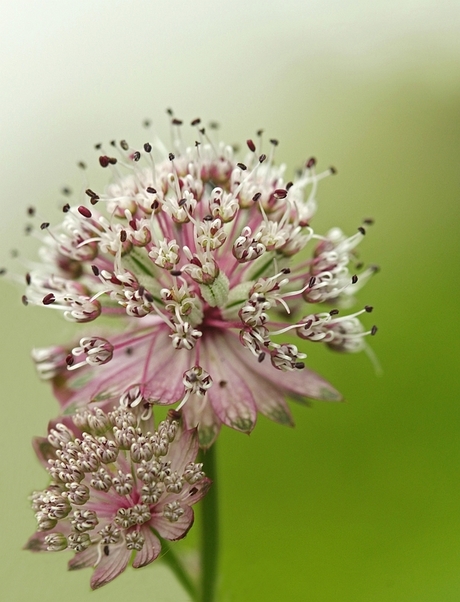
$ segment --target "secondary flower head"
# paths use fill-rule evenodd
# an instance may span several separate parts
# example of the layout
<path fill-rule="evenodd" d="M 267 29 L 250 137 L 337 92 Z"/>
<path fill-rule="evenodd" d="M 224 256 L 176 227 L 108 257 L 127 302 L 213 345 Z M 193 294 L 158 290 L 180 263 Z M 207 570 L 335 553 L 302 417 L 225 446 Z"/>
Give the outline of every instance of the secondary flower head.
<path fill-rule="evenodd" d="M 271 140 L 268 155 L 262 153 L 262 141 L 247 140 L 247 155 L 239 162 L 230 146 L 212 144 L 197 119 L 191 124 L 197 128 L 197 141 L 189 148 L 182 143 L 179 120 L 173 119 L 173 152 L 167 153 L 159 142 L 145 144 L 141 150 L 131 149 L 125 140 L 113 145 L 119 157 L 104 153 L 99 158 L 100 165 L 111 172 L 111 181 L 103 191 L 86 188 L 86 201 L 64 205 L 64 218 L 58 224 L 41 223 L 42 265 L 27 274 L 28 287 L 24 302 L 59 309 L 67 320 L 79 323 L 95 322 L 102 316 L 112 318 L 113 329 L 86 326 L 84 335 L 76 345 L 34 352 L 40 374 L 52 379 L 63 408 L 68 412 L 90 400 L 109 403 L 120 400 L 125 406 L 180 403 L 188 428 L 198 425 L 201 445 L 210 446 L 223 423 L 248 433 L 254 426 L 258 411 L 279 422 L 293 424 L 284 396 L 339 401 L 340 395 L 329 383 L 305 367 L 306 354 L 299 349 L 294 338 L 323 343 L 338 351 L 357 351 L 365 347 L 364 336 L 376 330 L 365 330 L 357 317 L 371 308 L 346 316 L 337 316 L 336 306 L 345 305 L 373 272 L 373 267 L 362 270 L 358 281 L 355 264 L 356 248 L 366 234 L 363 225 L 351 237 L 334 227 L 324 237 L 315 233 L 310 224 L 316 209 L 316 192 L 319 181 L 336 170 L 316 173 L 316 161 L 310 158 L 294 181 L 284 180 L 284 168 L 273 163 L 277 140 Z M 328 304 L 332 311 L 317 311 L 318 304 Z"/>
<path fill-rule="evenodd" d="M 95 567 L 90 583 L 93 590 L 107 583 L 123 572 L 133 556 L 133 568 L 145 566 L 157 558 L 162 548 L 158 535 L 171 541 L 184 537 L 192 525 L 194 516 L 192 506 L 204 496 L 210 484 L 202 470 L 202 465 L 194 462 L 199 448 L 196 430 L 183 430 L 179 413 L 174 412 L 154 430 L 151 412 L 141 409 L 137 412 L 120 406 L 111 412 L 85 410 L 50 427 L 48 438 L 34 441 L 37 454 L 51 476 L 51 483 L 45 490 L 35 492 L 31 497 L 38 524 L 38 530 L 29 540 L 25 548 L 35 551 L 51 551 L 72 550 L 76 554 L 69 562 L 69 569 Z"/>

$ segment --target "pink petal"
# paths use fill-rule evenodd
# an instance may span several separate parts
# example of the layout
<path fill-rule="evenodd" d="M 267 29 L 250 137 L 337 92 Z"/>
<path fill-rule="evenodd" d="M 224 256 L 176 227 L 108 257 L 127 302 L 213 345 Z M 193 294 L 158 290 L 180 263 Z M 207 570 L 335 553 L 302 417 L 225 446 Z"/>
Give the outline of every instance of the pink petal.
<path fill-rule="evenodd" d="M 273 367 L 269 361 L 260 362 L 247 350 L 242 347 L 236 336 L 226 336 L 228 345 L 246 366 L 250 370 L 267 380 L 279 390 L 284 393 L 296 397 L 305 397 L 322 401 L 340 401 L 343 399 L 341 394 L 329 383 L 319 375 L 307 368 L 300 370 L 288 371 L 284 372 Z"/>
<path fill-rule="evenodd" d="M 51 445 L 46 437 L 34 437 L 32 441 L 32 445 L 35 452 L 40 462 L 45 469 L 48 465 L 48 459 L 55 458 L 56 451 L 55 447 Z"/>
<path fill-rule="evenodd" d="M 212 481 L 206 477 L 200 481 L 195 484 L 183 489 L 183 491 L 179 494 L 178 499 L 181 503 L 183 501 L 186 505 L 192 506 L 204 497 L 212 484 Z"/>
<path fill-rule="evenodd" d="M 72 372 L 65 371 L 54 380 L 54 392 L 63 407 L 67 409 L 93 401 L 115 400 L 132 385 L 143 384 L 143 395 L 156 400 L 163 405 L 177 402 L 183 395 L 182 373 L 195 363 L 187 350 L 177 350 L 172 346 L 167 329 L 157 326 L 152 332 L 151 337 L 132 345 L 130 355 L 125 354 L 133 333 L 127 332 L 112 341 L 121 347 L 114 350 L 113 360 L 99 367 L 84 366 Z M 171 366 L 174 370 L 173 378 L 171 374 Z"/>
<path fill-rule="evenodd" d="M 257 412 L 252 393 L 243 379 L 241 379 L 236 366 L 232 361 L 234 355 L 227 343 L 228 336 L 208 336 L 203 354 L 203 365 L 213 378 L 213 384 L 207 393 L 216 414 L 221 421 L 232 428 L 245 432 L 249 432 L 254 428 L 257 417 Z"/>
<path fill-rule="evenodd" d="M 132 566 L 135 568 L 140 568 L 147 565 L 157 558 L 161 551 L 161 545 L 159 539 L 154 534 L 148 524 L 141 527 L 140 531 L 145 540 L 142 550 L 137 552 Z"/>
<path fill-rule="evenodd" d="M 188 428 L 198 427 L 199 445 L 205 449 L 210 447 L 217 437 L 221 428 L 221 422 L 216 415 L 212 407 L 209 399 L 205 396 L 204 398 L 193 394 L 185 404 L 182 411 L 185 424 Z"/>
<path fill-rule="evenodd" d="M 74 557 L 68 562 L 68 570 L 78 570 L 84 568 L 93 567 L 96 563 L 100 553 L 97 544 L 95 544 L 90 546 L 81 552 L 76 553 Z"/>
<path fill-rule="evenodd" d="M 177 402 L 183 397 L 184 389 L 182 381 L 183 373 L 188 369 L 194 365 L 194 359 L 191 353 L 186 350 L 177 350 L 172 346 L 171 341 L 167 333 L 163 331 L 158 337 L 150 360 L 147 379 L 140 382 L 146 382 L 145 387 L 146 395 L 154 399 L 158 399 L 159 403 L 168 405 Z"/>
<path fill-rule="evenodd" d="M 199 446 L 197 433 L 197 429 L 191 429 L 189 430 L 183 430 L 177 433 L 174 442 L 171 444 L 168 458 L 171 462 L 171 470 L 174 471 L 182 472 L 184 467 L 190 462 L 193 462 L 196 458 Z"/>
<path fill-rule="evenodd" d="M 23 549 L 35 552 L 48 551 L 44 543 L 45 538 L 51 531 L 44 532 L 40 531 L 37 531 L 30 537 L 24 546 Z"/>
<path fill-rule="evenodd" d="M 191 527 L 194 521 L 194 514 L 192 509 L 185 504 L 181 506 L 184 510 L 184 514 L 176 521 L 172 522 L 165 518 L 163 514 L 163 508 L 165 503 L 169 503 L 177 499 L 177 495 L 172 495 L 165 498 L 165 502 L 161 502 L 156 508 L 149 523 L 160 535 L 162 537 L 171 541 L 183 538 L 187 533 Z"/>
<path fill-rule="evenodd" d="M 295 426 L 291 413 L 285 400 L 285 393 L 265 378 L 261 378 L 260 374 L 251 369 L 252 365 L 248 367 L 247 362 L 243 361 L 245 353 L 241 354 L 242 349 L 240 344 L 235 354 L 235 349 L 231 343 L 228 346 L 228 358 L 231 358 L 231 363 L 234 371 L 238 373 L 251 390 L 258 411 L 276 422 L 290 426 Z M 229 339 L 234 339 L 230 335 Z"/>
<path fill-rule="evenodd" d="M 125 570 L 131 556 L 131 551 L 127 549 L 125 545 L 121 545 L 117 546 L 109 546 L 109 555 L 106 555 L 103 551 L 100 561 L 96 567 L 91 579 L 90 584 L 93 590 L 98 588 L 108 583 L 114 579 Z"/>

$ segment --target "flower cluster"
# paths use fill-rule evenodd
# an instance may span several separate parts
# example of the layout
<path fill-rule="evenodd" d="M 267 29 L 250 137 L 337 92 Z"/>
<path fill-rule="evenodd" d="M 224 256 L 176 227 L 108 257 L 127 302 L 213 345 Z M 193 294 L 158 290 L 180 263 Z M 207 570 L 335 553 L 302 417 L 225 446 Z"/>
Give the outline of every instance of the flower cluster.
<path fill-rule="evenodd" d="M 174 540 L 184 537 L 193 523 L 193 505 L 205 495 L 211 482 L 195 459 L 199 449 L 212 446 L 223 424 L 246 433 L 253 429 L 259 412 L 280 424 L 294 424 L 285 398 L 339 401 L 341 396 L 332 385 L 305 366 L 304 342 L 323 343 L 332 350 L 349 353 L 367 349 L 365 337 L 376 333 L 376 326 L 366 329 L 359 318 L 373 310 L 368 306 L 347 315 L 354 294 L 376 270 L 358 262 L 357 247 L 365 236 L 368 219 L 350 237 L 335 227 L 322 236 L 312 229 L 319 181 L 336 172 L 333 168 L 317 174 L 315 160 L 310 158 L 292 181 L 285 180 L 284 168 L 273 161 L 278 142 L 271 139 L 268 154 L 263 153 L 261 133 L 257 143 L 248 139 L 246 155 L 239 161 L 230 145 L 212 143 L 198 119 L 193 121 L 197 141 L 190 147 L 183 144 L 180 121 L 172 118 L 172 152 L 168 152 L 158 140 L 133 149 L 126 141 L 113 142 L 110 154 L 100 149 L 99 164 L 112 175 L 104 191 L 86 187 L 84 196 L 63 206 L 64 216 L 55 223 L 43 222 L 35 230 L 41 240 L 40 263 L 31 264 L 26 277 L 27 289 L 22 302 L 60 311 L 66 320 L 86 326 L 71 344 L 33 350 L 33 357 L 41 378 L 50 380 L 64 416 L 50 425 L 48 437 L 35 440 L 35 451 L 51 477 L 51 485 L 31 497 L 39 529 L 25 546 L 32 551 L 74 551 L 69 569 L 93 566 L 92 589 L 106 584 L 122 572 L 131 561 L 135 569 L 151 563 L 161 552 L 161 539 Z M 154 406 L 177 404 L 155 431 L 153 419 Z M 31 206 L 29 216 L 37 215 Z"/>
<path fill-rule="evenodd" d="M 167 154 L 160 143 L 146 143 L 141 150 L 131 148 L 125 140 L 113 144 L 113 154 L 100 154 L 99 165 L 111 172 L 111 181 L 103 191 L 86 188 L 86 202 L 66 203 L 61 223 L 42 223 L 39 230 L 43 243 L 41 251 L 42 264 L 28 272 L 25 302 L 59 310 L 67 320 L 86 324 L 84 336 L 72 346 L 35 350 L 34 356 L 40 375 L 53 381 L 54 391 L 66 413 L 93 402 L 105 408 L 121 401 L 129 406 L 179 403 L 188 429 L 198 426 L 201 447 L 210 447 L 223 424 L 248 433 L 254 427 L 258 411 L 279 423 L 293 424 L 285 397 L 340 400 L 341 396 L 329 383 L 306 367 L 306 354 L 299 349 L 296 339 L 322 343 L 339 352 L 354 352 L 365 348 L 365 335 L 374 334 L 377 328 L 365 329 L 358 316 L 372 310 L 369 306 L 350 315 L 338 315 L 339 308 L 348 307 L 354 293 L 376 269 L 358 267 L 356 248 L 366 234 L 363 224 L 349 237 L 336 227 L 319 236 L 310 225 L 316 209 L 316 194 L 319 181 L 336 171 L 332 168 L 317 174 L 315 160 L 310 158 L 293 182 L 284 179 L 284 168 L 273 163 L 277 140 L 271 140 L 269 154 L 263 154 L 261 143 L 248 140 L 244 162 L 236 160 L 231 146 L 213 144 L 197 119 L 192 123 L 198 135 L 194 147 L 183 146 L 179 120 L 173 120 L 173 152 Z M 111 318 L 113 326 L 90 331 L 101 317 Z"/>
<path fill-rule="evenodd" d="M 185 536 L 193 522 L 192 506 L 204 496 L 210 484 L 202 470 L 202 465 L 195 462 L 198 446 L 196 430 L 184 430 L 180 422 L 180 414 L 174 411 L 154 430 L 151 412 L 142 408 L 139 412 L 120 406 L 109 412 L 84 410 L 50 427 L 48 437 L 34 441 L 37 454 L 51 476 L 51 483 L 45 490 L 34 492 L 32 502 L 39 528 L 25 546 L 32 551 L 59 551 L 68 549 L 76 553 L 69 563 L 69 570 L 95 566 L 90 585 L 94 589 L 107 583 L 123 572 L 132 557 L 133 568 L 143 567 L 157 558 L 161 550 L 159 536 L 168 540 L 176 540 Z"/>

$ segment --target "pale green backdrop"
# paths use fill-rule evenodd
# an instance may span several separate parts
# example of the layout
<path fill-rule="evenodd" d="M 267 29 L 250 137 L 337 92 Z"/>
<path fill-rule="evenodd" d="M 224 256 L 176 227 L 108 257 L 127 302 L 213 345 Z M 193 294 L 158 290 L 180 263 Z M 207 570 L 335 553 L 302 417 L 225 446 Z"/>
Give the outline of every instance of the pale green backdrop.
<path fill-rule="evenodd" d="M 366 356 L 338 356 L 316 346 L 308 349 L 310 365 L 330 379 L 344 394 L 348 403 L 337 405 L 292 406 L 297 425 L 293 431 L 261 419 L 251 437 L 225 430 L 218 445 L 220 492 L 222 514 L 221 601 L 398 602 L 457 602 L 460 598 L 460 421 L 458 371 L 459 349 L 458 315 L 460 110 L 459 50 L 454 33 L 459 14 L 443 3 L 444 20 L 430 2 L 387 4 L 396 11 L 363 10 L 366 4 L 353 1 L 346 11 L 334 2 L 318 3 L 287 3 L 285 20 L 281 1 L 276 11 L 261 4 L 247 14 L 241 3 L 199 3 L 196 24 L 167 9 L 167 3 L 85 3 L 89 15 L 60 13 L 57 4 L 45 1 L 42 25 L 23 18 L 37 40 L 14 73 L 12 64 L 4 60 L 2 118 L 9 137 L 1 140 L 5 186 L 0 257 L 12 272 L 24 270 L 9 258 L 9 249 L 23 247 L 24 208 L 31 202 L 50 208 L 59 198 L 59 187 L 76 179 L 74 161 L 91 156 L 91 144 L 105 138 L 130 136 L 135 144 L 144 142 L 139 123 L 147 114 L 162 124 L 164 107 L 172 103 L 186 120 L 200 115 L 223 121 L 223 136 L 231 142 L 243 141 L 261 127 L 280 139 L 279 158 L 294 168 L 313 153 L 324 168 L 333 163 L 340 173 L 320 185 L 317 227 L 340 225 L 352 233 L 365 216 L 376 220 L 361 248 L 363 259 L 380 264 L 383 270 L 360 292 L 360 303 L 374 304 L 379 333 L 371 342 L 384 371 L 378 378 Z M 57 408 L 46 385 L 39 382 L 29 360 L 29 348 L 66 340 L 71 328 L 51 312 L 20 305 L 21 289 L 1 281 L 2 450 L 1 457 L 1 597 L 6 601 L 66 600 L 185 602 L 188 598 L 161 564 L 139 571 L 130 570 L 99 592 L 89 592 L 89 571 L 66 573 L 66 554 L 33 555 L 20 549 L 35 526 L 26 496 L 46 484 L 46 476 L 34 459 L 29 439 L 43 432 Z M 27 45 L 21 13 L 10 10 L 4 32 Z M 127 36 L 112 35 L 106 24 L 123 23 Z M 170 46 L 148 54 L 158 35 Z M 98 66 L 100 60 L 110 66 L 106 81 Z M 75 88 L 66 88 L 69 68 Z M 53 9 L 63 25 L 52 25 Z M 150 18 L 151 37 L 142 26 Z M 167 20 L 167 32 L 161 31 L 162 18 Z"/>

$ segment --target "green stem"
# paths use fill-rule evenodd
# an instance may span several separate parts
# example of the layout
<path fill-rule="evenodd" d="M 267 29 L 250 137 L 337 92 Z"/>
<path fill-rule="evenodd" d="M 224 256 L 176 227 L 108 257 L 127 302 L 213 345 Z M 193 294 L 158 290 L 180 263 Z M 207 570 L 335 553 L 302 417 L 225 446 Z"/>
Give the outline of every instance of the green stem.
<path fill-rule="evenodd" d="M 197 589 L 175 552 L 166 540 L 162 539 L 161 542 L 164 553 L 161 557 L 164 562 L 168 565 L 179 581 L 191 597 L 194 602 L 199 602 L 199 597 Z"/>
<path fill-rule="evenodd" d="M 215 448 L 215 444 L 203 454 L 202 458 L 204 465 L 204 470 L 206 474 L 213 482 L 207 494 L 202 500 L 201 515 L 202 530 L 201 547 L 201 602 L 214 602 L 217 577 L 219 535 L 218 526 L 218 496 L 216 472 L 217 466 Z"/>

